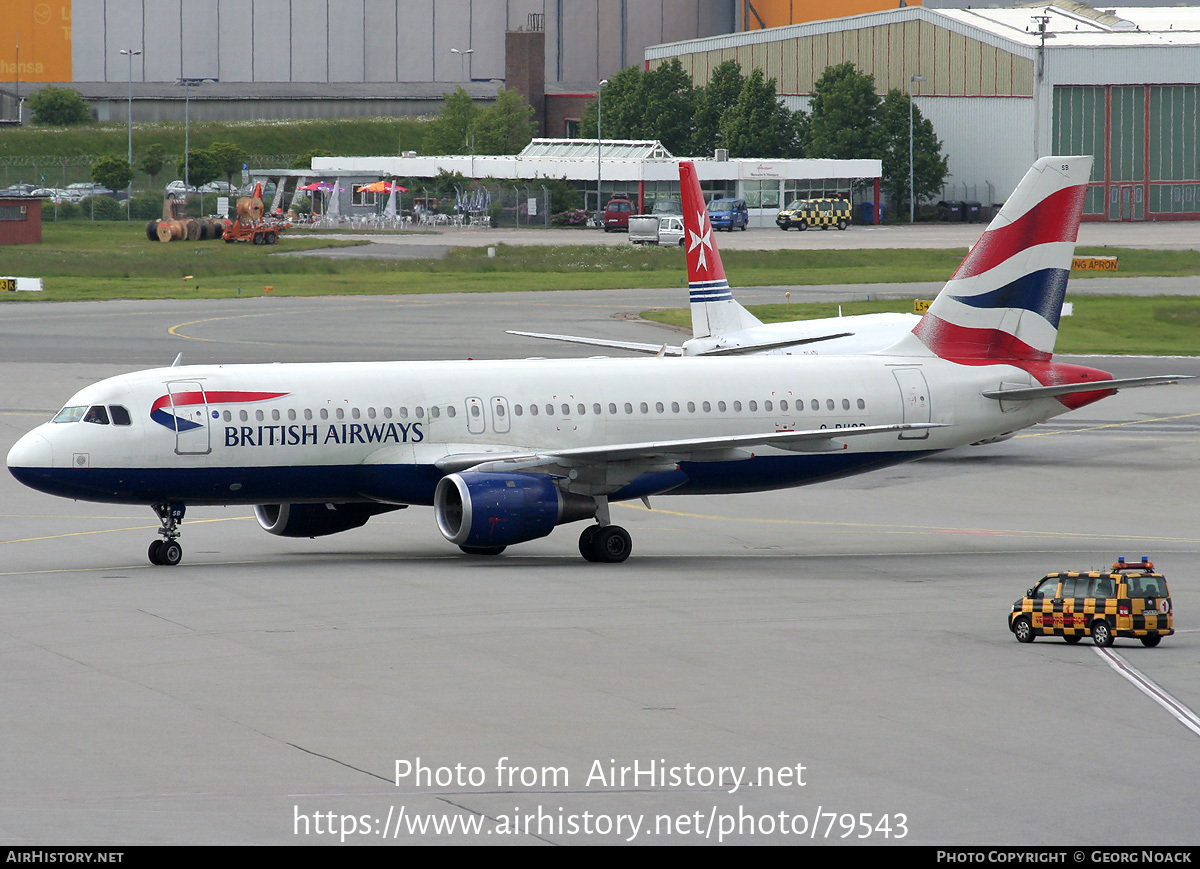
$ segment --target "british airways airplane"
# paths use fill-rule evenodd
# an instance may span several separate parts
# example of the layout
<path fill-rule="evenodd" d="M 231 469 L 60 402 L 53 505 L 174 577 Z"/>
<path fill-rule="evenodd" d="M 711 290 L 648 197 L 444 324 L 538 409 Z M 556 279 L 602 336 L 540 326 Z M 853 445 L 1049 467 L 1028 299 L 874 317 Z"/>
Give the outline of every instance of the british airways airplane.
<path fill-rule="evenodd" d="M 174 565 L 182 559 L 179 527 L 188 506 L 247 504 L 267 532 L 288 537 L 316 537 L 359 527 L 375 515 L 414 505 L 432 506 L 440 534 L 469 554 L 496 555 L 508 546 L 544 537 L 560 524 L 586 522 L 578 547 L 588 562 L 622 562 L 631 552 L 630 534 L 611 522 L 609 503 L 654 495 L 750 492 L 791 487 L 869 471 L 1007 434 L 1131 387 L 1183 379 L 1174 375 L 1116 380 L 1101 370 L 1053 362 L 1051 356 L 1092 158 L 1051 156 L 1037 161 L 917 326 L 884 352 L 858 356 L 775 356 L 174 366 L 109 378 L 79 391 L 52 420 L 20 438 L 7 457 L 10 473 L 31 488 L 66 498 L 151 506 L 162 526 L 148 553 L 153 564 Z M 703 207 L 686 213 L 692 286 L 721 301 L 729 290 Z M 681 162 L 681 184 L 700 202 L 695 168 Z"/>

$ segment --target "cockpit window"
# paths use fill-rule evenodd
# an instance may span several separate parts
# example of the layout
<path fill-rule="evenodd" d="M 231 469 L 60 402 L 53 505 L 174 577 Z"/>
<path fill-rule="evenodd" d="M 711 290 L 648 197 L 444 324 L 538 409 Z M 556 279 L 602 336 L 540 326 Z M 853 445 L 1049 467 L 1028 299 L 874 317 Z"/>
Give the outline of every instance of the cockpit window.
<path fill-rule="evenodd" d="M 83 418 L 84 422 L 92 423 L 102 425 L 109 425 L 109 417 L 107 411 L 104 406 L 97 405 L 89 408 Z"/>
<path fill-rule="evenodd" d="M 72 423 L 81 420 L 87 410 L 87 406 L 66 406 L 54 418 L 51 422 L 58 423 Z"/>
<path fill-rule="evenodd" d="M 131 418 L 127 409 L 122 406 L 109 406 L 109 411 L 111 416 L 112 424 L 120 426 L 127 426 L 131 425 Z"/>

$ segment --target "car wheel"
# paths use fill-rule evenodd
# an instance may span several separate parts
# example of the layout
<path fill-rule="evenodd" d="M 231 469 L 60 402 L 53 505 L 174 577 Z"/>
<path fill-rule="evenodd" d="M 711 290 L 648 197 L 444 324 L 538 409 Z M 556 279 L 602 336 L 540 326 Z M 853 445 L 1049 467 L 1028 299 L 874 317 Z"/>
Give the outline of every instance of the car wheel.
<path fill-rule="evenodd" d="M 848 225 L 846 220 L 842 219 L 843 220 L 839 220 L 837 227 L 840 230 L 844 231 Z"/>
<path fill-rule="evenodd" d="M 1161 635 L 1156 634 L 1154 635 L 1148 635 L 1140 638 L 1143 645 L 1150 648 L 1156 647 L 1161 642 Z"/>
<path fill-rule="evenodd" d="M 789 228 L 787 224 L 784 224 L 779 227 L 781 230 L 786 232 Z"/>
<path fill-rule="evenodd" d="M 1074 645 L 1079 643 L 1082 638 L 1082 634 L 1075 634 L 1071 635 L 1064 635 L 1063 638 L 1066 643 Z"/>
<path fill-rule="evenodd" d="M 686 239 L 681 237 L 679 240 L 678 245 L 680 248 L 684 248 L 686 245 Z"/>
<path fill-rule="evenodd" d="M 807 229 L 807 223 L 802 220 L 797 223 L 796 227 L 799 231 L 803 231 Z"/>
<path fill-rule="evenodd" d="M 1031 620 L 1025 616 L 1021 616 L 1013 623 L 1013 632 L 1018 642 L 1023 643 L 1030 643 L 1034 641 L 1035 635 L 1032 626 Z"/>
<path fill-rule="evenodd" d="M 1099 620 L 1092 624 L 1092 635 L 1094 644 L 1099 647 L 1111 647 L 1114 641 L 1114 637 L 1109 626 L 1105 620 Z"/>

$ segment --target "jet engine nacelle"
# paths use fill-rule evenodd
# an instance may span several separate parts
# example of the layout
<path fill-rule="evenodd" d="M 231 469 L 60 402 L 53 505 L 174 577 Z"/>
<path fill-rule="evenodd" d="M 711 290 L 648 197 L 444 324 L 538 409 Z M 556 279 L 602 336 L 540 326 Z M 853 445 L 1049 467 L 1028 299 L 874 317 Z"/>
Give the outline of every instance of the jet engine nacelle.
<path fill-rule="evenodd" d="M 286 503 L 255 505 L 255 515 L 262 528 L 274 535 L 288 537 L 317 537 L 341 532 L 363 526 L 372 515 L 400 508 L 396 506 L 365 503 Z"/>
<path fill-rule="evenodd" d="M 440 480 L 435 491 L 434 504 L 438 528 L 446 539 L 460 546 L 471 547 L 500 547 L 544 537 L 560 524 L 589 518 L 595 515 L 596 505 L 593 499 L 584 496 L 561 492 L 548 476 L 537 474 L 466 473 L 447 476 Z"/>

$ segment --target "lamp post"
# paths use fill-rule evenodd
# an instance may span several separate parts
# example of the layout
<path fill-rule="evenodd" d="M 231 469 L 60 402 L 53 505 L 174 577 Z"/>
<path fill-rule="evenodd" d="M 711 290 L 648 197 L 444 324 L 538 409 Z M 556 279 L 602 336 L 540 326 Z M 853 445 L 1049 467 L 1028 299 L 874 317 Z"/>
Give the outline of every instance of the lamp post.
<path fill-rule="evenodd" d="M 130 166 L 131 174 L 127 190 L 126 208 L 127 212 L 127 223 L 130 219 L 130 201 L 132 197 L 132 60 L 135 55 L 142 55 L 142 50 L 129 49 L 120 49 L 120 54 L 128 56 L 128 91 L 127 114 L 128 138 L 127 160 Z"/>
<path fill-rule="evenodd" d="M 466 81 L 466 76 L 465 69 L 467 56 L 473 53 L 474 49 L 469 49 L 462 51 L 456 48 L 451 48 L 450 52 L 460 56 L 460 81 Z"/>
<path fill-rule="evenodd" d="M 198 86 L 206 82 L 218 82 L 219 78 L 211 77 L 182 77 L 176 80 L 176 84 L 185 87 L 185 149 L 184 192 L 186 197 L 189 191 L 190 131 L 190 121 L 189 106 L 190 88 Z"/>
<path fill-rule="evenodd" d="M 601 112 L 602 90 L 608 83 L 608 79 L 603 79 L 598 83 L 597 98 L 597 222 L 603 228 L 603 219 L 601 185 L 601 149 L 602 145 L 601 126 Z"/>
<path fill-rule="evenodd" d="M 913 86 L 917 83 L 925 81 L 924 77 L 918 74 L 910 75 L 909 100 L 909 150 L 910 214 L 910 224 L 914 224 L 915 216 L 914 154 L 913 107 Z"/>

